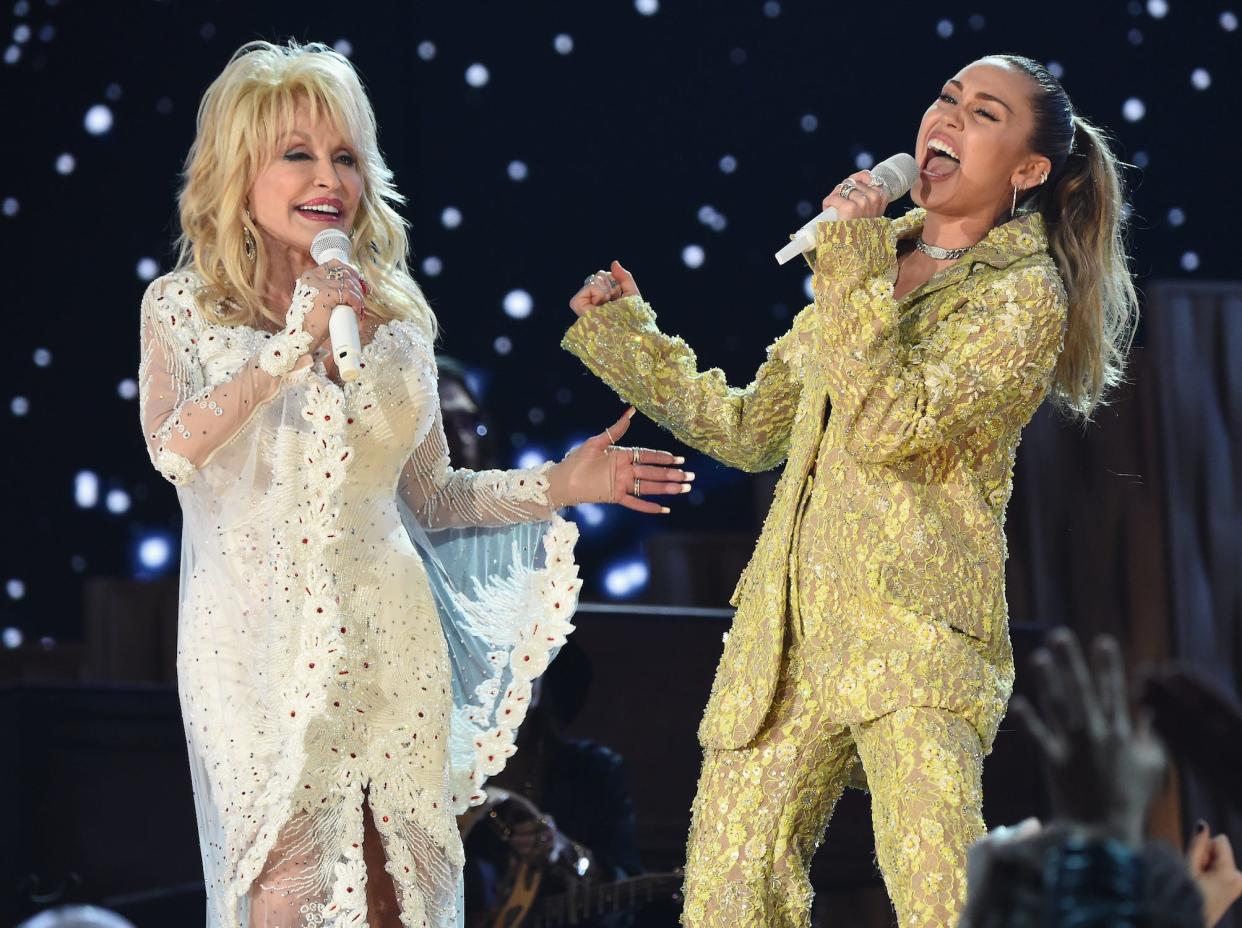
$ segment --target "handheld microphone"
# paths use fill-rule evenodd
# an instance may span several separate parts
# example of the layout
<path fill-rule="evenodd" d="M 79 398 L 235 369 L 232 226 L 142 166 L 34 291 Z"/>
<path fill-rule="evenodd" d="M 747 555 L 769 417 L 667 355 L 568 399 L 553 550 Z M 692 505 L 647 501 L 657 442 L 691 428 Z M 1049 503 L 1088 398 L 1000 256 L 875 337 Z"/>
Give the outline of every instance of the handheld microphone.
<path fill-rule="evenodd" d="M 352 382 L 360 376 L 360 366 L 361 348 L 357 317 L 354 308 L 343 303 L 332 310 L 329 321 L 329 335 L 337 368 L 343 381 Z M 320 266 L 333 259 L 349 265 L 351 258 L 352 243 L 348 235 L 339 229 L 325 229 L 314 236 L 310 251 L 312 257 Z"/>
<path fill-rule="evenodd" d="M 910 154 L 898 153 L 869 169 L 872 175 L 880 184 L 890 202 L 906 194 L 913 185 L 919 174 L 918 164 Z M 816 228 L 822 222 L 838 220 L 836 207 L 829 207 L 800 228 L 790 242 L 776 253 L 776 259 L 781 266 L 801 253 L 814 249 L 816 242 Z"/>

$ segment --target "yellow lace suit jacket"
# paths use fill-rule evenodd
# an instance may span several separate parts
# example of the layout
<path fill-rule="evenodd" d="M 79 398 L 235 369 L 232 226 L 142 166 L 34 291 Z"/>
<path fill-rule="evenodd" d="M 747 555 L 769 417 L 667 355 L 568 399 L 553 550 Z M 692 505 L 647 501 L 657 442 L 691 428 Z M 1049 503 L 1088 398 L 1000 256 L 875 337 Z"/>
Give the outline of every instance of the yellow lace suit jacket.
<path fill-rule="evenodd" d="M 1063 338 L 1068 305 L 1038 214 L 1000 224 L 962 259 L 898 301 L 893 297 L 898 240 L 918 234 L 925 214 L 917 209 L 896 220 L 870 219 L 821 224 L 812 264 L 815 302 L 800 312 L 745 390 L 729 387 L 720 369 L 697 371 L 695 355 L 682 340 L 659 332 L 652 309 L 636 296 L 593 308 L 572 326 L 562 344 L 618 393 L 685 443 L 731 466 L 758 472 L 787 461 L 755 551 L 730 601 L 737 609 L 699 732 L 706 747 L 742 748 L 760 731 L 778 680 L 787 633 L 815 635 L 842 722 L 865 721 L 906 705 L 938 706 L 961 712 L 974 723 L 987 750 L 1007 704 L 1014 678 L 1004 590 L 1004 520 L 1019 433 L 1047 394 Z M 812 564 L 793 563 L 798 581 L 822 584 L 831 615 L 790 619 L 790 570 L 800 512 L 803 532 L 811 531 Z"/>

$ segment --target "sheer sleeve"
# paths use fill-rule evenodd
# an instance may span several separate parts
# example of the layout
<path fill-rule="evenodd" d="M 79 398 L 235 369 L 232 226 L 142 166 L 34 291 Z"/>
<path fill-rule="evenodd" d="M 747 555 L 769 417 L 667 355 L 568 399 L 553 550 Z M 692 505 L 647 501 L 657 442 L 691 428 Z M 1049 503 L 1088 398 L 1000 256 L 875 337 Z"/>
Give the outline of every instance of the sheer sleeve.
<path fill-rule="evenodd" d="M 581 359 L 590 370 L 650 418 L 671 431 L 679 440 L 729 465 L 748 471 L 762 471 L 779 465 L 787 455 L 801 385 L 782 356 L 784 338 L 773 345 L 751 384 L 743 389 L 729 386 L 721 369 L 698 370 L 696 355 L 683 340 L 660 333 L 652 309 L 635 296 L 594 308 L 579 318 L 566 334 L 561 346 Z"/>
<path fill-rule="evenodd" d="M 551 520 L 557 511 L 550 500 L 548 472 L 554 464 L 550 461 L 531 469 L 474 471 L 451 468 L 441 412 L 437 406 L 433 423 L 428 434 L 417 447 L 403 468 L 398 487 L 401 498 L 420 524 L 429 531 L 466 526 L 492 527 Z"/>
<path fill-rule="evenodd" d="M 139 373 L 140 413 L 149 456 L 154 466 L 173 484 L 184 484 L 247 425 L 258 408 L 277 395 L 282 377 L 304 357 L 312 337 L 301 326 L 318 290 L 299 286 L 290 309 L 286 329 L 273 337 L 231 377 L 210 386 L 199 362 L 198 348 L 203 322 L 188 300 L 172 300 L 165 289 L 177 285 L 166 278 L 154 282 L 147 290 L 141 307 L 140 364 Z"/>

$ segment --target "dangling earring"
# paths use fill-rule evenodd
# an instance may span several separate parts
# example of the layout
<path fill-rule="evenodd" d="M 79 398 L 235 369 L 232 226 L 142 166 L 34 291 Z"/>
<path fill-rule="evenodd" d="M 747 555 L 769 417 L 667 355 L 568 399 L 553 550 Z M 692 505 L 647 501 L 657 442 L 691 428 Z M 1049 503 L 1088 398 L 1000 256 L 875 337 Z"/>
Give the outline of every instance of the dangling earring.
<path fill-rule="evenodd" d="M 243 230 L 245 253 L 248 260 L 252 263 L 256 262 L 257 254 L 257 245 L 255 239 L 248 226 L 247 223 L 253 223 L 253 219 L 248 209 L 244 209 L 245 221 L 243 224 Z"/>
<path fill-rule="evenodd" d="M 1015 185 L 1013 189 L 1013 198 L 1011 208 L 1011 220 L 1016 214 L 1016 202 L 1018 194 L 1020 188 Z"/>
<path fill-rule="evenodd" d="M 1040 180 L 1041 185 L 1047 182 L 1049 175 L 1047 171 L 1043 171 L 1041 177 L 1041 182 Z"/>

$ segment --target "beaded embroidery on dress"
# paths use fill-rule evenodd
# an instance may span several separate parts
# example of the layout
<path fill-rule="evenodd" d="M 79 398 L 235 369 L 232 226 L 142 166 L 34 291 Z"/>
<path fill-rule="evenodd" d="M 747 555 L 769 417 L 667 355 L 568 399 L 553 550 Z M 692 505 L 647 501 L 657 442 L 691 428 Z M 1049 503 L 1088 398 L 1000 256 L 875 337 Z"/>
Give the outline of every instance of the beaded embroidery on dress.
<path fill-rule="evenodd" d="M 140 412 L 152 462 L 177 487 L 184 518 L 177 676 L 191 763 L 211 926 L 274 927 L 367 924 L 362 836 L 365 801 L 380 832 L 406 926 L 436 928 L 460 923 L 461 846 L 454 815 L 483 800 L 482 781 L 504 767 L 537 678 L 569 633 L 580 584 L 571 554 L 578 531 L 548 504 L 546 467 L 517 471 L 460 472 L 450 466 L 439 409 L 433 349 L 417 326 L 400 320 L 383 324 L 363 350 L 363 378 L 341 388 L 304 357 L 310 338 L 300 325 L 317 292 L 300 286 L 281 334 L 208 323 L 195 306 L 196 276 L 182 272 L 154 281 L 142 302 Z M 257 884 L 264 889 L 262 909 L 252 902 Z"/>

